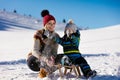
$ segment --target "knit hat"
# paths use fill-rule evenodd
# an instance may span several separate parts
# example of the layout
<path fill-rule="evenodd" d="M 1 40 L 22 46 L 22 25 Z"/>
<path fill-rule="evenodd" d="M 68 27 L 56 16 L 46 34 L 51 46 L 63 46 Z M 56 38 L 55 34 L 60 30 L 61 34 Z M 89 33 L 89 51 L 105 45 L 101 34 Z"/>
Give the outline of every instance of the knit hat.
<path fill-rule="evenodd" d="M 48 10 L 43 10 L 41 13 L 42 18 L 43 16 L 43 23 L 45 27 L 46 23 L 47 23 L 51 20 L 54 20 L 56 22 L 55 18 L 53 17 L 55 16 L 50 15 Z"/>
<path fill-rule="evenodd" d="M 78 28 L 76 25 L 76 23 L 75 25 L 72 19 L 70 19 L 66 25 L 65 28 L 64 33 L 66 34 L 70 34 L 75 33 Z"/>

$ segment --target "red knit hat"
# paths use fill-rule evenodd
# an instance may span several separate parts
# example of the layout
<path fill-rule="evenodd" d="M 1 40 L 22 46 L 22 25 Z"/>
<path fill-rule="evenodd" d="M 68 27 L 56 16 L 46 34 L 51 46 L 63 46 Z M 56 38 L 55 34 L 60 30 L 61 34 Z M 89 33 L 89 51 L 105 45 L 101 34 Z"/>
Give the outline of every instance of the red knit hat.
<path fill-rule="evenodd" d="M 47 23 L 51 20 L 54 20 L 56 22 L 55 18 L 51 15 L 47 15 L 43 17 L 43 23 L 45 27 L 46 24 Z"/>
<path fill-rule="evenodd" d="M 43 10 L 41 13 L 42 18 L 43 16 L 43 23 L 45 27 L 46 23 L 47 23 L 51 20 L 54 20 L 56 22 L 55 18 L 53 17 L 55 16 L 50 15 L 48 10 Z"/>

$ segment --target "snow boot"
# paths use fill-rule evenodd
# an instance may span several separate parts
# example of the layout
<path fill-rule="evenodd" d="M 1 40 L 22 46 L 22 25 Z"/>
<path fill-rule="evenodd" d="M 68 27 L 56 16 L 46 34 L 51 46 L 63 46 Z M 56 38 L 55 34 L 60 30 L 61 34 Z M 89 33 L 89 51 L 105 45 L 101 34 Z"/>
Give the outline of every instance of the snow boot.
<path fill-rule="evenodd" d="M 43 68 L 41 68 L 38 75 L 39 78 L 43 78 L 47 76 L 48 72 Z"/>
<path fill-rule="evenodd" d="M 90 78 L 91 77 L 92 78 L 96 76 L 97 74 L 98 73 L 94 70 L 89 72 L 88 73 L 86 77 L 86 78 Z"/>

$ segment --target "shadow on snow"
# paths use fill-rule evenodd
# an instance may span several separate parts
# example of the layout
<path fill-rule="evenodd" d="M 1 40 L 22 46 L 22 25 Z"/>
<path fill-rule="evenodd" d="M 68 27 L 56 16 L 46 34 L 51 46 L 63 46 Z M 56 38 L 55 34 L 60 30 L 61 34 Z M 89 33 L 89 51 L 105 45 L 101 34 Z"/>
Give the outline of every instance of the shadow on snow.
<path fill-rule="evenodd" d="M 96 57 L 105 56 L 109 56 L 109 54 L 107 53 L 103 53 L 99 54 L 82 54 L 83 57 Z"/>
<path fill-rule="evenodd" d="M 11 26 L 23 28 L 30 29 L 34 29 L 26 26 L 21 26 L 23 25 L 16 22 L 9 21 L 4 19 L 0 19 L 0 30 L 6 30 L 13 27 L 8 27 Z"/>
<path fill-rule="evenodd" d="M 4 61 L 0 62 L 0 65 L 13 65 L 22 64 L 26 64 L 26 59 L 21 59 L 19 60 L 8 61 Z M 81 56 L 86 57 L 94 57 L 105 56 L 109 56 L 109 54 L 84 54 Z"/>
<path fill-rule="evenodd" d="M 13 65 L 22 64 L 26 64 L 26 59 L 21 59 L 19 60 L 8 61 L 4 61 L 0 62 L 0 65 Z"/>
<path fill-rule="evenodd" d="M 120 80 L 120 77 L 118 76 L 106 75 L 98 75 L 91 80 Z"/>

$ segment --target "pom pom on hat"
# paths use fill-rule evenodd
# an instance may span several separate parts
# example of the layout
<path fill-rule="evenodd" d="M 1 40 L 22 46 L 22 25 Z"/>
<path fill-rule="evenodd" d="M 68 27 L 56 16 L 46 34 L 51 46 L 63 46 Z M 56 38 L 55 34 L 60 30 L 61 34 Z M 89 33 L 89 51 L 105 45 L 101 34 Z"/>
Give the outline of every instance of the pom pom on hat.
<path fill-rule="evenodd" d="M 77 29 L 78 28 L 76 24 L 75 25 L 72 19 L 69 19 L 68 22 L 65 27 L 67 30 L 67 28 L 71 28 L 75 33 Z"/>
<path fill-rule="evenodd" d="M 68 22 L 69 24 L 73 24 L 74 23 L 72 19 L 69 19 Z"/>
<path fill-rule="evenodd" d="M 54 20 L 56 22 L 55 18 L 53 17 L 55 16 L 50 15 L 48 10 L 43 10 L 41 13 L 42 18 L 43 16 L 43 23 L 45 27 L 46 23 L 47 23 L 51 20 Z"/>
<path fill-rule="evenodd" d="M 41 15 L 43 17 L 47 15 L 49 15 L 49 11 L 47 10 L 42 10 Z"/>

